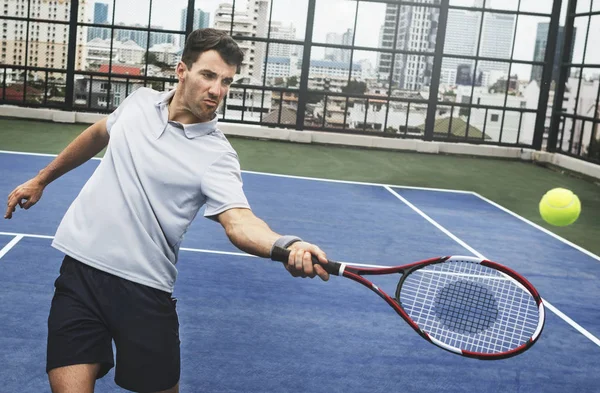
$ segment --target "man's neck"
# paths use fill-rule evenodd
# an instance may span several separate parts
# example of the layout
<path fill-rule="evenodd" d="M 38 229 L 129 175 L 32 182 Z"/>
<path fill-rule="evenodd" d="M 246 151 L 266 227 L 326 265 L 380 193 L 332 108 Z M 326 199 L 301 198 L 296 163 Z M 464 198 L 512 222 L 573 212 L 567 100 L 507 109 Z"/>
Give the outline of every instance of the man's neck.
<path fill-rule="evenodd" d="M 168 104 L 168 117 L 169 121 L 174 121 L 183 124 L 191 124 L 202 123 L 211 121 L 215 114 L 201 118 L 196 116 L 184 106 L 181 103 L 181 101 L 177 90 L 171 99 Z"/>

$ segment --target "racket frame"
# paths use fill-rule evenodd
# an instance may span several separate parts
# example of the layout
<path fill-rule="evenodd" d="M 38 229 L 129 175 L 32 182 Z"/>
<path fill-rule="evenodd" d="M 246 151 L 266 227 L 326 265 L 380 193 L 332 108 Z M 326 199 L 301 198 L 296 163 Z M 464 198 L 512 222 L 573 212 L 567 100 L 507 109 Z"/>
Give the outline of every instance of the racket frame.
<path fill-rule="evenodd" d="M 482 360 L 493 360 L 509 358 L 527 350 L 537 341 L 543 329 L 545 320 L 545 311 L 542 299 L 538 292 L 530 282 L 517 272 L 505 266 L 489 260 L 467 256 L 446 256 L 432 258 L 400 266 L 384 267 L 365 267 L 352 265 L 347 263 L 328 260 L 328 264 L 323 264 L 313 255 L 313 263 L 321 265 L 328 273 L 348 278 L 370 289 L 380 297 L 422 337 L 433 344 L 452 353 Z M 403 281 L 414 271 L 430 265 L 444 263 L 453 259 L 457 259 L 483 265 L 499 272 L 519 285 L 524 290 L 530 293 L 538 306 L 539 314 L 538 325 L 531 338 L 519 346 L 508 351 L 496 353 L 486 353 L 470 351 L 451 346 L 433 337 L 420 327 L 406 312 L 399 301 L 400 292 Z M 386 275 L 396 273 L 402 275 L 396 290 L 396 298 L 393 298 L 375 284 L 362 276 L 367 275 Z M 275 249 L 271 258 L 277 261 L 286 262 L 289 255 L 289 249 Z"/>

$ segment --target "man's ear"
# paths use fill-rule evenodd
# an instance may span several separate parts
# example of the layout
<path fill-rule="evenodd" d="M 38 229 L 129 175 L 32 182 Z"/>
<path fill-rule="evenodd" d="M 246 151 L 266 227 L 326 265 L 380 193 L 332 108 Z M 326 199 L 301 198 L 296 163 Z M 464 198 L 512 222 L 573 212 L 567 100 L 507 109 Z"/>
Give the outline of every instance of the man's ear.
<path fill-rule="evenodd" d="M 179 61 L 176 67 L 176 72 L 179 82 L 183 81 L 185 78 L 185 72 L 187 69 L 187 67 L 184 62 L 180 61 Z"/>

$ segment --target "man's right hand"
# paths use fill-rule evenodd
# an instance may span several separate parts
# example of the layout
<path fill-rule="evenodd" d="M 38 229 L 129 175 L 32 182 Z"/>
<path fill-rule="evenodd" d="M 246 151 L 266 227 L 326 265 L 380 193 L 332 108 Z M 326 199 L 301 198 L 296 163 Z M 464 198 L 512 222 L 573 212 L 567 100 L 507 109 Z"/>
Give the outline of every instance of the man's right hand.
<path fill-rule="evenodd" d="M 7 209 L 4 218 L 7 219 L 11 219 L 17 205 L 24 209 L 28 209 L 39 201 L 42 195 L 45 185 L 41 183 L 37 177 L 36 177 L 18 186 L 9 194 L 8 198 Z"/>

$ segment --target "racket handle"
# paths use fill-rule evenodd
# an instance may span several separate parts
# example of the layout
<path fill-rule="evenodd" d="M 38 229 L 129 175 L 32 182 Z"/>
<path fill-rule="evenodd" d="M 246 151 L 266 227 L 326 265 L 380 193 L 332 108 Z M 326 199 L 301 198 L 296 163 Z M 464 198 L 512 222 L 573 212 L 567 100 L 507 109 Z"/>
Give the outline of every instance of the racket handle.
<path fill-rule="evenodd" d="M 313 264 L 317 265 L 321 265 L 329 274 L 335 275 L 339 275 L 341 263 L 328 260 L 328 263 L 324 264 L 319 261 L 313 254 L 312 259 Z M 289 258 L 290 250 L 285 248 L 277 247 L 277 246 L 272 249 L 271 258 L 273 261 L 277 261 L 287 263 Z"/>

